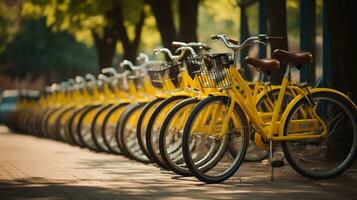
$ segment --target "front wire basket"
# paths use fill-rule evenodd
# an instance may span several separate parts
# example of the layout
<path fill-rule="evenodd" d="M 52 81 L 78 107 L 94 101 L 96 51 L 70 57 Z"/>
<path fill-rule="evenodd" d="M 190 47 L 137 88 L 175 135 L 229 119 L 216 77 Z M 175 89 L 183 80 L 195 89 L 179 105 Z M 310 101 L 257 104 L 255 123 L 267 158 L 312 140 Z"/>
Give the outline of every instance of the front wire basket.
<path fill-rule="evenodd" d="M 186 61 L 187 66 L 189 73 L 194 75 L 194 76 L 199 82 L 202 88 L 214 88 L 223 89 L 231 87 L 232 83 L 232 76 L 229 71 L 229 67 L 233 64 L 233 61 L 230 53 L 220 53 L 218 54 L 201 54 L 197 56 L 193 57 L 188 57 Z"/>
<path fill-rule="evenodd" d="M 162 88 L 165 81 L 169 80 L 170 81 L 176 86 L 178 85 L 179 79 L 179 66 L 174 64 L 170 62 L 156 62 L 148 65 L 148 72 L 150 79 L 152 83 L 155 87 Z"/>

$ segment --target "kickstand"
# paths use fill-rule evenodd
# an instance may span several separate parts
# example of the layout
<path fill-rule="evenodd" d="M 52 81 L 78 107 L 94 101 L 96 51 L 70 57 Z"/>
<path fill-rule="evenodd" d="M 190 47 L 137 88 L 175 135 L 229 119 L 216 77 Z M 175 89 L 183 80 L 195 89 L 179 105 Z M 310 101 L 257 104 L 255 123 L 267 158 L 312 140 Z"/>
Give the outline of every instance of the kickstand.
<path fill-rule="evenodd" d="M 273 158 L 273 149 L 272 140 L 269 140 L 269 158 L 271 169 L 271 179 L 269 180 L 274 181 L 274 173 Z"/>
<path fill-rule="evenodd" d="M 284 162 L 282 156 L 279 160 L 279 157 L 275 157 L 274 159 L 273 152 L 273 142 L 271 139 L 269 142 L 269 157 L 271 168 L 271 181 L 275 180 L 274 179 L 274 170 L 275 168 L 279 168 L 284 166 Z"/>

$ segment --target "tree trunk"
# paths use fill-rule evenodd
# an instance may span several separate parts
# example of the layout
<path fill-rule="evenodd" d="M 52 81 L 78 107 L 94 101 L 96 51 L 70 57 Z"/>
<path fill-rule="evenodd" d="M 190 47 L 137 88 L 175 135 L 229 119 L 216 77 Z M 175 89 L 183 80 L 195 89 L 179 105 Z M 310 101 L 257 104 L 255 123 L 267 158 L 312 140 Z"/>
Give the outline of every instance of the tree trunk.
<path fill-rule="evenodd" d="M 300 47 L 301 51 L 306 51 L 310 52 L 315 57 L 316 47 L 316 1 L 306 0 L 300 0 Z M 313 63 L 305 64 L 303 65 L 300 71 L 300 82 L 306 82 L 311 85 L 315 83 L 316 79 L 316 63 L 314 58 Z"/>
<path fill-rule="evenodd" d="M 110 67 L 112 65 L 112 61 L 115 51 L 116 44 L 118 39 L 116 38 L 111 37 L 107 32 L 109 30 L 105 30 L 105 31 L 102 37 L 99 37 L 99 35 L 93 32 L 92 33 L 95 43 L 98 57 L 99 71 L 100 72 L 102 68 Z"/>
<path fill-rule="evenodd" d="M 119 35 L 124 51 L 124 59 L 127 59 L 133 61 L 136 59 L 137 53 L 139 47 L 142 29 L 144 23 L 145 15 L 144 10 L 142 10 L 140 18 L 138 22 L 136 23 L 135 28 L 135 37 L 133 41 L 130 41 L 130 40 L 127 33 L 126 28 L 124 24 L 124 20 L 122 14 L 120 13 L 118 21 Z"/>
<path fill-rule="evenodd" d="M 272 42 L 271 47 L 272 52 L 276 49 L 281 49 L 288 50 L 287 33 L 287 27 L 286 6 L 286 0 L 275 0 L 274 3 L 269 2 L 266 6 L 267 6 L 267 12 L 268 30 L 268 34 L 271 36 L 282 36 L 283 40 L 280 42 Z M 287 66 L 281 65 L 280 69 L 272 72 L 271 76 L 271 80 L 272 84 L 281 84 L 282 80 L 286 67 Z"/>
<path fill-rule="evenodd" d="M 103 35 L 101 36 L 94 32 L 92 32 L 92 34 L 94 38 L 97 51 L 99 66 L 99 71 L 103 68 L 112 66 L 112 60 L 114 56 L 116 48 L 116 45 L 119 38 L 118 21 L 120 19 L 121 9 L 120 5 L 118 1 L 115 1 L 111 10 L 108 10 L 106 14 L 107 24 L 103 29 Z"/>
<path fill-rule="evenodd" d="M 247 12 L 247 6 L 245 5 L 240 5 L 241 15 L 240 21 L 241 25 L 240 32 L 240 41 L 243 42 L 249 37 L 249 28 Z M 247 65 L 244 60 L 245 58 L 248 54 L 248 48 L 247 48 L 240 50 L 240 60 L 241 66 L 244 71 L 245 79 L 249 81 L 253 80 L 252 79 L 252 76 L 249 70 Z"/>
<path fill-rule="evenodd" d="M 332 87 L 350 95 L 356 100 L 357 96 L 357 80 L 356 76 L 357 72 L 357 69 L 354 58 L 355 56 L 355 50 L 357 43 L 356 37 L 357 33 L 355 28 L 353 25 L 355 22 L 354 11 L 355 13 L 355 1 L 351 0 L 340 1 L 328 0 L 328 6 L 327 10 L 328 14 L 328 22 L 330 37 L 330 49 L 331 73 L 330 71 L 331 77 L 330 78 Z"/>
<path fill-rule="evenodd" d="M 147 0 L 147 2 L 151 7 L 156 20 L 156 23 L 160 33 L 163 45 L 168 48 L 172 49 L 171 42 L 175 40 L 175 36 L 176 32 L 174 24 L 172 7 L 171 0 Z"/>
<path fill-rule="evenodd" d="M 357 40 L 355 38 L 357 34 L 356 30 L 353 25 L 355 22 L 354 18 L 355 6 L 354 0 L 337 1 L 329 0 L 323 2 L 328 4 L 327 5 L 328 24 L 330 44 L 330 74 L 331 86 L 336 89 L 349 95 L 356 101 L 357 95 L 357 77 L 356 79 L 357 69 L 354 59 L 355 55 L 355 48 L 357 44 Z M 350 146 L 346 142 L 346 135 L 341 136 L 341 134 L 333 134 L 328 141 L 328 146 L 326 155 L 328 160 L 337 160 L 347 154 Z"/>
<path fill-rule="evenodd" d="M 131 49 L 133 50 L 133 54 L 136 56 L 138 52 L 136 51 L 138 51 L 141 39 L 141 35 L 143 26 L 144 25 L 145 17 L 145 12 L 143 7 L 140 18 L 135 27 L 135 37 L 133 41 L 131 43 L 132 48 Z"/>
<path fill-rule="evenodd" d="M 190 42 L 197 41 L 197 24 L 198 12 L 199 0 L 180 0 L 179 3 L 179 19 L 180 17 L 179 24 L 179 31 L 177 36 L 177 40 L 185 42 Z"/>

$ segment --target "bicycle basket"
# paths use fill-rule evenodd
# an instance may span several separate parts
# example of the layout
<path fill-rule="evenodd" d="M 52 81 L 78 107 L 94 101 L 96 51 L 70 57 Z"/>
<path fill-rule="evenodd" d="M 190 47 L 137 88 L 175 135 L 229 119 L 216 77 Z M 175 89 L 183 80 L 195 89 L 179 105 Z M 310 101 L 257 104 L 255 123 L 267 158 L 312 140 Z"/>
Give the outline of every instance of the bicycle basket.
<path fill-rule="evenodd" d="M 152 83 L 155 87 L 162 88 L 163 86 L 163 82 L 166 80 L 170 80 L 176 87 L 179 81 L 179 70 L 178 65 L 175 65 L 169 62 L 158 62 L 156 63 L 149 64 L 148 69 L 148 73 Z"/>
<path fill-rule="evenodd" d="M 229 88 L 232 84 L 232 77 L 229 71 L 229 66 L 233 64 L 233 61 L 230 53 L 220 53 L 218 54 L 205 54 L 193 57 L 187 59 L 190 69 L 195 76 L 195 77 L 199 82 L 202 88 Z"/>

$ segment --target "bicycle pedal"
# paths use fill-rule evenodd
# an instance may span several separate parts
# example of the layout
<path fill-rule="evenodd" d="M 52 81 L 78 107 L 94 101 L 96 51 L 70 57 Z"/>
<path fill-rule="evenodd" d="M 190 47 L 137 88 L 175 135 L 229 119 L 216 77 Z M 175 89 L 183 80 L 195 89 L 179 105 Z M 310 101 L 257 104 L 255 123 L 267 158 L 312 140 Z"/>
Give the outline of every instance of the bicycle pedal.
<path fill-rule="evenodd" d="M 285 165 L 284 162 L 285 161 L 279 160 L 274 160 L 276 161 L 272 161 L 271 164 L 272 167 L 277 168 L 283 167 Z"/>

